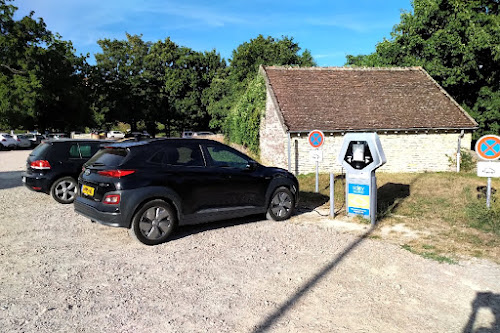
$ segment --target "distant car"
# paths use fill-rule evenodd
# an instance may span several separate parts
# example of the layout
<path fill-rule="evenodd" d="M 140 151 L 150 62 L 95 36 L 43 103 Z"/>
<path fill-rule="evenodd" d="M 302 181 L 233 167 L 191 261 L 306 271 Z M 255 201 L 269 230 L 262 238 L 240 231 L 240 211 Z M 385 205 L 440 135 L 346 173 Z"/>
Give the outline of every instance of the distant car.
<path fill-rule="evenodd" d="M 64 133 L 50 133 L 46 135 L 47 139 L 59 139 L 68 138 L 68 135 Z"/>
<path fill-rule="evenodd" d="M 111 139 L 121 139 L 125 137 L 125 134 L 123 132 L 119 131 L 109 131 L 106 136 Z"/>
<path fill-rule="evenodd" d="M 90 140 L 68 139 L 54 139 L 43 142 L 34 149 L 28 157 L 27 161 L 26 170 L 22 175 L 22 180 L 26 187 L 31 190 L 51 194 L 54 199 L 60 203 L 67 204 L 72 203 L 76 195 L 77 178 L 82 169 L 82 165 L 100 149 L 100 145 L 106 141 Z"/>
<path fill-rule="evenodd" d="M 125 133 L 125 138 L 129 138 L 134 139 L 137 141 L 143 140 L 151 138 L 152 137 L 148 134 L 143 132 L 131 132 L 126 134 Z"/>
<path fill-rule="evenodd" d="M 45 139 L 43 135 L 37 134 L 27 133 L 29 134 L 23 134 L 30 142 L 31 143 L 31 147 L 36 147 L 39 143 L 40 145 L 41 141 Z"/>
<path fill-rule="evenodd" d="M 215 133 L 208 131 L 199 131 L 201 132 L 197 132 L 193 133 L 193 136 L 208 136 L 215 135 Z"/>
<path fill-rule="evenodd" d="M 18 143 L 10 134 L 6 133 L 0 133 L 0 149 L 15 149 L 18 147 Z"/>
<path fill-rule="evenodd" d="M 194 132 L 192 131 L 183 131 L 181 135 L 182 138 L 191 138 L 194 134 Z"/>
<path fill-rule="evenodd" d="M 12 137 L 16 140 L 18 144 L 18 148 L 31 148 L 31 142 L 26 135 L 18 134 L 20 135 L 13 135 Z"/>
<path fill-rule="evenodd" d="M 177 225 L 207 222 L 256 214 L 267 214 L 268 218 L 279 221 L 285 220 L 291 217 L 298 201 L 299 185 L 294 175 L 283 169 L 263 166 L 235 149 L 215 141 L 204 139 L 153 139 L 145 141 L 116 143 L 109 144 L 86 162 L 78 180 L 78 194 L 74 203 L 75 212 L 108 226 L 129 228 L 132 236 L 146 245 L 155 245 L 166 241 Z"/>

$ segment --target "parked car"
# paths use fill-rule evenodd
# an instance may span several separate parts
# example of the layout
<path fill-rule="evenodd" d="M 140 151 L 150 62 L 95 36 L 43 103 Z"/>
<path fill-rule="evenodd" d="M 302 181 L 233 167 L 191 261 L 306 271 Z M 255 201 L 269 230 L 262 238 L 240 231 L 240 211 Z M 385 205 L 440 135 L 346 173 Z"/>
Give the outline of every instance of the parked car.
<path fill-rule="evenodd" d="M 111 139 L 121 139 L 125 137 L 125 134 L 123 132 L 119 131 L 109 131 L 106 136 Z"/>
<path fill-rule="evenodd" d="M 27 133 L 22 135 L 29 140 L 31 144 L 31 147 L 35 147 L 39 144 L 42 143 L 40 142 L 46 138 L 42 135 L 38 134 Z"/>
<path fill-rule="evenodd" d="M 215 141 L 203 139 L 153 139 L 145 141 L 114 143 L 101 150 L 84 164 L 84 170 L 78 178 L 78 193 L 74 206 L 76 212 L 91 219 L 109 226 L 129 228 L 131 235 L 146 245 L 155 245 L 166 241 L 177 225 L 200 223 L 255 214 L 267 213 L 268 218 L 276 220 L 285 220 L 291 216 L 298 201 L 299 186 L 296 177 L 285 170 L 261 165 L 249 157 L 230 147 Z"/>
<path fill-rule="evenodd" d="M 50 133 L 46 135 L 47 140 L 48 139 L 59 139 L 68 138 L 68 135 L 65 133 Z"/>
<path fill-rule="evenodd" d="M 11 136 L 17 141 L 17 148 L 31 148 L 31 142 L 26 135 L 18 134 L 20 135 L 15 135 Z"/>
<path fill-rule="evenodd" d="M 193 137 L 198 136 L 207 136 L 216 135 L 212 132 L 208 131 L 199 131 L 201 132 L 197 132 L 193 133 Z"/>
<path fill-rule="evenodd" d="M 125 139 L 131 138 L 137 141 L 148 139 L 152 138 L 151 137 L 149 134 L 142 132 L 132 132 L 125 134 Z"/>
<path fill-rule="evenodd" d="M 0 149 L 14 149 L 18 147 L 18 143 L 10 134 L 6 133 L 0 133 Z"/>
<path fill-rule="evenodd" d="M 34 149 L 28 157 L 26 166 L 26 170 L 22 175 L 22 180 L 26 187 L 32 190 L 51 194 L 54 199 L 60 203 L 67 204 L 72 203 L 76 195 L 77 187 L 76 189 L 78 175 L 82 170 L 82 165 L 98 151 L 103 141 L 93 140 L 63 139 L 48 140 L 43 142 Z"/>
<path fill-rule="evenodd" d="M 192 131 L 183 131 L 181 135 L 182 138 L 191 138 L 194 134 L 194 132 Z"/>

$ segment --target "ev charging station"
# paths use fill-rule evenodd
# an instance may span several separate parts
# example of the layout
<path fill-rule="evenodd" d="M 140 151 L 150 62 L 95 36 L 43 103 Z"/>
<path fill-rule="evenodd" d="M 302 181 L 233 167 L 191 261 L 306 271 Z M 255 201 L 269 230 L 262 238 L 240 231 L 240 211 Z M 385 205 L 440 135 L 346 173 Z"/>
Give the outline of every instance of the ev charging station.
<path fill-rule="evenodd" d="M 372 226 L 375 225 L 377 208 L 377 190 L 375 170 L 387 162 L 379 137 L 376 133 L 347 133 L 344 138 L 343 144 L 337 161 L 343 166 L 346 171 L 346 202 L 347 212 L 349 216 L 360 215 L 366 218 L 370 219 Z"/>

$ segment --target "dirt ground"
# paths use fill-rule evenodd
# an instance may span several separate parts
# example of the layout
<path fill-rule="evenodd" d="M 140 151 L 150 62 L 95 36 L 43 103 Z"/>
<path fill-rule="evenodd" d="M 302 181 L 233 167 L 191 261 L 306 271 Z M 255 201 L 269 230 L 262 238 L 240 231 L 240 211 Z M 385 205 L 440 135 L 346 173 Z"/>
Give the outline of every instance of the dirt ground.
<path fill-rule="evenodd" d="M 367 226 L 327 218 L 313 212 L 297 215 L 290 221 L 279 223 L 257 217 L 227 221 L 179 229 L 170 241 L 159 246 L 148 247 L 132 240 L 126 230 L 94 224 L 74 212 L 72 206 L 58 204 L 48 195 L 32 192 L 22 186 L 20 178 L 29 151 L 0 151 L 0 331 L 5 332 L 500 332 L 500 266 L 486 260 L 466 259 L 454 265 L 428 260 L 380 239 L 372 239 Z"/>

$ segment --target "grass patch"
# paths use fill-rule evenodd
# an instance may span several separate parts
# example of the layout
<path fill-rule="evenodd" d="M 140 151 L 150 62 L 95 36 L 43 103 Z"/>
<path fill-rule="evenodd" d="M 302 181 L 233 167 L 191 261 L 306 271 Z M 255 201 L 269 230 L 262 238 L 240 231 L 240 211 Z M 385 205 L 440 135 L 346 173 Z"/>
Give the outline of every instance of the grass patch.
<path fill-rule="evenodd" d="M 492 179 L 492 187 L 498 191 L 492 195 L 491 208 L 486 209 L 486 199 L 480 189 L 486 185 L 486 180 L 471 173 L 453 173 L 401 173 L 397 174 L 377 173 L 378 200 L 376 233 L 380 233 L 381 228 L 401 224 L 426 236 L 411 241 L 411 247 L 418 250 L 418 254 L 444 262 L 451 256 L 462 255 L 487 258 L 500 263 L 500 178 Z M 319 194 L 315 193 L 315 174 L 298 176 L 301 189 L 301 205 L 309 203 L 316 208 L 329 202 L 329 174 L 319 174 Z M 345 182 L 343 176 L 335 176 L 335 210 L 345 217 Z M 408 240 L 401 240 L 401 232 L 389 232 L 383 237 L 398 244 L 407 243 Z M 354 218 L 353 222 L 366 223 L 365 219 Z"/>
<path fill-rule="evenodd" d="M 440 254 L 435 251 L 424 251 L 430 249 L 428 248 L 426 250 L 424 245 L 424 250 L 420 250 L 413 247 L 407 244 L 405 244 L 400 247 L 414 254 L 416 254 L 428 259 L 436 261 L 440 263 L 455 264 L 459 263 L 457 261 L 448 257 L 444 256 Z M 430 248 L 434 249 L 435 247 L 434 246 L 430 246 Z"/>

